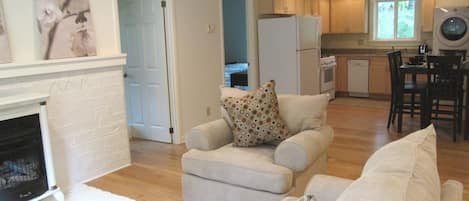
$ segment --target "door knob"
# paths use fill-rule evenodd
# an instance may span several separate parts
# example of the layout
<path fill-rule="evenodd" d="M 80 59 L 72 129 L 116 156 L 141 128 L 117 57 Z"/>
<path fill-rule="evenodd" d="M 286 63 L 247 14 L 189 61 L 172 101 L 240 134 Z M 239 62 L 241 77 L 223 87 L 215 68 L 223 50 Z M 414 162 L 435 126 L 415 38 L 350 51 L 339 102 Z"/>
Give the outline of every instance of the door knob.
<path fill-rule="evenodd" d="M 127 72 L 126 74 L 125 72 L 123 75 L 124 78 L 127 78 L 128 76 Z"/>

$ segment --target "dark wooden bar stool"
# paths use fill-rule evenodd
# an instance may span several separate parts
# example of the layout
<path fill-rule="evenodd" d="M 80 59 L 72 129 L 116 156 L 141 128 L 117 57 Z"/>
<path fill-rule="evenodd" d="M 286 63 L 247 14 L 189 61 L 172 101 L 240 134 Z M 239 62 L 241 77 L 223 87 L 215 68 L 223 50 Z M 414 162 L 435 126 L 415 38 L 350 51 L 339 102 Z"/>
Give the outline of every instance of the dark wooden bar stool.
<path fill-rule="evenodd" d="M 440 50 L 440 55 L 443 56 L 458 56 L 462 57 L 462 61 L 466 61 L 467 54 L 467 50 L 452 50 L 440 49 L 439 52 Z"/>
<path fill-rule="evenodd" d="M 398 119 L 398 132 L 402 132 L 402 122 L 403 114 L 409 114 L 413 117 L 415 113 L 421 116 L 421 127 L 425 126 L 425 117 L 424 113 L 425 109 L 425 98 L 427 95 L 427 83 L 420 83 L 413 81 L 405 81 L 405 76 L 401 75 L 400 68 L 403 64 L 400 50 L 394 52 L 388 53 L 389 64 L 391 75 L 391 102 L 389 112 L 388 122 L 387 127 L 390 128 L 391 123 L 394 123 L 397 115 Z M 405 100 L 407 95 L 411 96 L 410 102 Z M 418 93 L 419 97 L 418 102 L 415 97 Z M 420 112 L 415 112 L 417 110 Z"/>
<path fill-rule="evenodd" d="M 429 69 L 429 95 L 432 102 L 432 119 L 438 120 L 453 121 L 453 140 L 457 141 L 457 134 L 461 132 L 462 128 L 463 105 L 464 97 L 464 74 L 461 72 L 462 60 L 461 56 L 427 56 L 427 66 Z M 452 104 L 441 104 L 441 101 L 450 102 Z"/>

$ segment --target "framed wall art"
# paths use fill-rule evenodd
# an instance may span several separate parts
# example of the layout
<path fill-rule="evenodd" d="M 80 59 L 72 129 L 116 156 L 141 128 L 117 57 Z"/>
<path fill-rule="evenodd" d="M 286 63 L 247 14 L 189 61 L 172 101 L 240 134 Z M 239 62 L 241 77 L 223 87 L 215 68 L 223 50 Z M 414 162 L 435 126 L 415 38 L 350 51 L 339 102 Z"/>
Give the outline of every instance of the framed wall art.
<path fill-rule="evenodd" d="M 6 24 L 4 10 L 2 3 L 2 1 L 0 1 L 0 63 L 7 63 L 11 62 L 11 52 L 7 29 Z"/>
<path fill-rule="evenodd" d="M 93 56 L 96 55 L 96 38 L 90 7 L 89 0 L 36 0 L 36 13 L 39 31 L 41 35 L 43 59 L 55 59 L 77 57 Z"/>

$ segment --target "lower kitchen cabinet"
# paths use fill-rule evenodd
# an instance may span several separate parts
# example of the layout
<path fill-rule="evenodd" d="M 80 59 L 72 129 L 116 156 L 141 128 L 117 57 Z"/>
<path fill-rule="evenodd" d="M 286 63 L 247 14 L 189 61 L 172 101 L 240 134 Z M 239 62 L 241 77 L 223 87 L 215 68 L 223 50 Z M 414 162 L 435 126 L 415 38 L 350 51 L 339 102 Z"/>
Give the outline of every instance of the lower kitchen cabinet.
<path fill-rule="evenodd" d="M 383 57 L 379 56 L 377 57 L 371 57 L 370 59 L 369 78 L 369 92 L 370 94 L 379 95 L 390 95 L 391 93 L 391 88 L 390 71 L 387 57 Z"/>
<path fill-rule="evenodd" d="M 345 56 L 337 56 L 336 59 L 337 66 L 336 73 L 336 91 L 339 92 L 347 92 L 348 90 L 348 58 Z"/>

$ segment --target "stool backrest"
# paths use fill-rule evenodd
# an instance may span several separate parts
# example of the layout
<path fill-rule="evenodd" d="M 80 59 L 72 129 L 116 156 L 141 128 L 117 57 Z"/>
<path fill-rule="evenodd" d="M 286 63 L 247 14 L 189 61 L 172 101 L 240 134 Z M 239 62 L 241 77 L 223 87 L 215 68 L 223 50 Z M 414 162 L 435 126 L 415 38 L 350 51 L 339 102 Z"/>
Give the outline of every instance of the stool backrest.
<path fill-rule="evenodd" d="M 429 69 L 429 77 L 430 89 L 437 92 L 442 96 L 453 96 L 457 95 L 460 91 L 462 87 L 464 78 L 461 72 L 462 60 L 461 56 L 427 56 L 427 65 Z"/>
<path fill-rule="evenodd" d="M 467 50 L 452 50 L 440 49 L 439 52 L 440 50 L 440 55 L 445 56 L 460 56 L 462 57 L 462 61 L 466 61 L 467 54 Z"/>
<path fill-rule="evenodd" d="M 402 56 L 401 51 L 395 51 L 387 54 L 388 56 L 389 65 L 391 78 L 391 86 L 392 94 L 394 94 L 399 93 L 400 89 L 402 89 L 403 80 L 401 80 L 400 73 L 400 69 L 399 71 L 400 65 L 401 67 L 403 63 L 402 60 Z"/>

